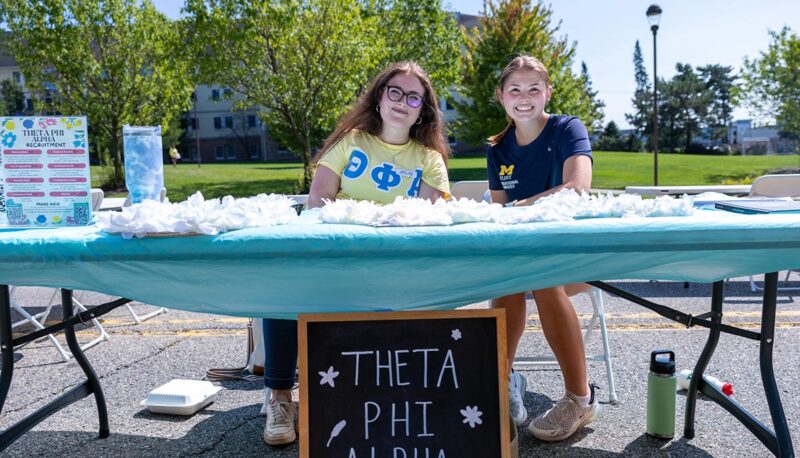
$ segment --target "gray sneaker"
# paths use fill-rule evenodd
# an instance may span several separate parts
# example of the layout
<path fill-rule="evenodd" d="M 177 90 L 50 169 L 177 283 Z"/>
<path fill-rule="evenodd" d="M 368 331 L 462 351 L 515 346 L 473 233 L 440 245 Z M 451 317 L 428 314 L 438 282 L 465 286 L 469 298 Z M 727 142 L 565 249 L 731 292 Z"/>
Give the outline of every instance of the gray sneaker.
<path fill-rule="evenodd" d="M 590 384 L 590 404 L 586 407 L 581 407 L 579 400 L 573 394 L 569 392 L 550 409 L 532 421 L 528 426 L 529 431 L 538 439 L 544 441 L 560 441 L 568 438 L 582 427 L 592 422 L 599 417 L 600 407 L 595 396 L 595 386 Z"/>
<path fill-rule="evenodd" d="M 527 381 L 525 377 L 516 372 L 512 372 L 509 378 L 508 391 L 509 389 L 509 410 L 512 418 L 516 425 L 519 425 L 527 419 L 527 412 L 523 401 L 526 390 Z"/>
<path fill-rule="evenodd" d="M 295 416 L 295 411 L 292 401 L 273 400 L 270 401 L 267 412 L 267 419 L 263 436 L 263 441 L 270 445 L 285 445 L 294 442 L 297 438 L 294 424 Z"/>

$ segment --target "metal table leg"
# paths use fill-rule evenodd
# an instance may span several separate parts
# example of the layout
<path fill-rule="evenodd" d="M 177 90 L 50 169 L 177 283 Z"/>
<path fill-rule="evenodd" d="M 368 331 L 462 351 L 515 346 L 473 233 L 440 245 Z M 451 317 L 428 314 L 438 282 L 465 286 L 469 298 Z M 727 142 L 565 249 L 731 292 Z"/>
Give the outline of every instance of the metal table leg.
<path fill-rule="evenodd" d="M 0 413 L 1 413 L 9 390 L 12 378 L 14 365 L 12 331 L 10 313 L 10 294 L 8 285 L 0 285 L 0 351 L 2 359 L 0 369 Z"/>
<path fill-rule="evenodd" d="M 781 401 L 774 374 L 773 363 L 774 332 L 775 324 L 778 272 L 765 274 L 764 295 L 762 313 L 761 337 L 759 354 L 761 375 L 775 432 L 775 449 L 770 448 L 777 456 L 788 457 L 793 457 L 794 453 L 790 434 Z"/>
<path fill-rule="evenodd" d="M 82 350 L 80 345 L 77 340 L 74 327 L 70 326 L 65 329 L 65 336 L 67 344 L 73 356 L 87 377 L 87 382 L 90 388 L 90 392 L 94 393 L 98 410 L 99 426 L 99 438 L 107 438 L 110 434 L 107 409 L 105 399 L 100 382 Z M 72 290 L 62 289 L 61 291 L 63 315 L 65 321 L 73 317 L 73 305 Z"/>
<path fill-rule="evenodd" d="M 2 366 L 0 374 L 0 412 L 8 393 L 14 366 L 13 351 L 15 346 L 20 346 L 37 339 L 63 330 L 70 350 L 86 376 L 86 380 L 0 433 L 0 452 L 4 450 L 21 436 L 43 420 L 63 408 L 91 394 L 95 395 L 98 411 L 100 438 L 107 438 L 110 434 L 106 403 L 99 380 L 82 351 L 76 337 L 74 327 L 77 324 L 89 321 L 131 301 L 123 297 L 74 315 L 71 290 L 62 290 L 63 321 L 14 339 L 11 328 L 9 287 L 5 285 L 0 285 L 0 350 L 2 354 Z"/>
<path fill-rule="evenodd" d="M 710 327 L 708 339 L 702 352 L 694 368 L 686 399 L 684 435 L 687 439 L 691 439 L 695 437 L 694 425 L 696 401 L 698 394 L 698 385 L 716 348 L 720 334 L 720 327 Z M 710 319 L 711 323 L 721 323 L 722 315 L 723 289 L 723 281 L 714 282 L 712 289 L 712 297 Z"/>

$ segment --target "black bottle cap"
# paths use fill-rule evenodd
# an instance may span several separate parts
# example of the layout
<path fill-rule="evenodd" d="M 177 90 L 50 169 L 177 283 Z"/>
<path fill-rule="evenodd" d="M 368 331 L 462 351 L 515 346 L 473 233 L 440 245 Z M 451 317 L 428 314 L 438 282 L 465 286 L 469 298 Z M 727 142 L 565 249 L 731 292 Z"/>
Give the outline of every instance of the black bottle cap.
<path fill-rule="evenodd" d="M 673 351 L 669 350 L 660 350 L 651 352 L 650 367 L 650 371 L 655 373 L 669 375 L 673 375 L 675 372 L 675 356 Z"/>

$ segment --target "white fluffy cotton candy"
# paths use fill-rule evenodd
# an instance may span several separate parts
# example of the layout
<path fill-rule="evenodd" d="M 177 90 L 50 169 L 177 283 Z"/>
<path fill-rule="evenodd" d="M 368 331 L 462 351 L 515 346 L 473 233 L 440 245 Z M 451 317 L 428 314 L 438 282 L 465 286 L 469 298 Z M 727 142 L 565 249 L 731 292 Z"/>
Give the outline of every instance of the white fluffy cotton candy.
<path fill-rule="evenodd" d="M 446 201 L 439 198 L 434 204 L 425 199 L 416 198 L 408 199 L 398 197 L 390 204 L 383 205 L 368 201 L 342 200 L 327 202 L 320 212 L 320 220 L 325 223 L 340 224 L 354 224 L 376 226 L 418 226 L 449 225 L 468 222 L 491 221 L 495 218 L 501 207 L 500 205 L 463 199 L 456 201 Z"/>
<path fill-rule="evenodd" d="M 293 200 L 285 196 L 276 194 L 262 194 L 252 197 L 238 199 L 228 196 L 218 199 L 205 200 L 199 191 L 185 201 L 178 203 L 158 202 L 154 200 L 149 200 L 123 208 L 121 212 L 99 212 L 94 215 L 100 229 L 110 233 L 120 233 L 124 238 L 143 237 L 150 233 L 202 234 L 215 235 L 219 233 L 242 228 L 286 224 L 297 218 Z"/>
<path fill-rule="evenodd" d="M 670 216 L 685 216 L 692 215 L 694 211 L 692 199 L 687 196 L 677 199 L 666 196 L 661 196 L 654 199 L 642 199 L 641 195 L 629 194 L 623 194 L 615 196 L 610 193 L 606 195 L 596 194 L 578 193 L 570 189 L 563 189 L 556 193 L 539 199 L 532 206 L 519 208 L 514 212 L 503 214 L 498 222 L 509 224 L 550 221 L 559 221 L 579 218 L 657 217 Z"/>
<path fill-rule="evenodd" d="M 439 199 L 434 204 L 424 199 L 405 199 L 398 197 L 392 204 L 382 205 L 367 201 L 341 200 L 329 202 L 321 209 L 320 218 L 322 222 L 336 224 L 354 224 L 376 226 L 409 226 L 448 225 L 471 222 L 496 222 L 504 224 L 515 224 L 535 222 L 562 221 L 583 218 L 652 217 L 661 216 L 687 216 L 693 214 L 692 199 L 687 196 L 677 199 L 666 196 L 650 199 L 642 199 L 640 195 L 626 194 L 615 196 L 610 193 L 606 195 L 591 195 L 565 189 L 539 200 L 532 206 L 504 209 L 499 205 L 465 199 L 446 201 Z"/>

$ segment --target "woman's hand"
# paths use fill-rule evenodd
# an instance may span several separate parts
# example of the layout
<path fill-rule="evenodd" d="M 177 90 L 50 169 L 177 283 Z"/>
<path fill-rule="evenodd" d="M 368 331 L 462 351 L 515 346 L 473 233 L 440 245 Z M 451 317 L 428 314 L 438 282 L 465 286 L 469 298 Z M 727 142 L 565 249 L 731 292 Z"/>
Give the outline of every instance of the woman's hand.
<path fill-rule="evenodd" d="M 432 187 L 424 182 L 421 182 L 418 197 L 434 202 L 438 199 L 444 197 L 444 193 L 437 189 Z"/>

